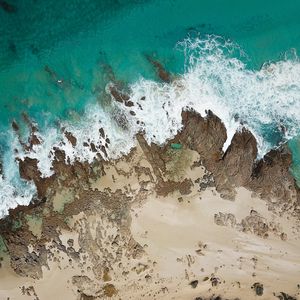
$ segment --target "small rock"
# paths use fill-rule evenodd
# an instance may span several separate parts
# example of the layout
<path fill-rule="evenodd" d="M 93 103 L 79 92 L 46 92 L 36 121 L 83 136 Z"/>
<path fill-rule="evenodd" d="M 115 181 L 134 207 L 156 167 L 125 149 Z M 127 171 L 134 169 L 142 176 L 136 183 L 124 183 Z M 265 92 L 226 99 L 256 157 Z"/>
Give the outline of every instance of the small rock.
<path fill-rule="evenodd" d="M 280 295 L 277 296 L 278 299 L 283 300 L 297 300 L 296 298 L 289 295 L 283 292 L 280 292 Z"/>
<path fill-rule="evenodd" d="M 199 281 L 198 280 L 194 280 L 190 282 L 190 284 L 192 288 L 196 288 L 198 284 Z"/>
<path fill-rule="evenodd" d="M 281 233 L 280 237 L 282 241 L 286 241 L 287 239 L 287 234 L 283 232 L 284 233 Z"/>
<path fill-rule="evenodd" d="M 254 289 L 255 292 L 257 296 L 261 296 L 263 295 L 264 287 L 263 289 L 263 284 L 257 282 L 253 284 L 251 288 Z"/>

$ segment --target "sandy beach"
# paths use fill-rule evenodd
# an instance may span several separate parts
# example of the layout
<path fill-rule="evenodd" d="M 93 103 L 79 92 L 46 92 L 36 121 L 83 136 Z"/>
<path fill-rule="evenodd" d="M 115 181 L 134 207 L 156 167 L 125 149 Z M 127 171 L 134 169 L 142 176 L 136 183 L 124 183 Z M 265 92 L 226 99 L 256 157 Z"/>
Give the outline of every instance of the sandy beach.
<path fill-rule="evenodd" d="M 0 300 L 265 300 L 300 300 L 300 5 L 300 1 L 174 0 L 94 0 L 48 1 L 0 0 L 0 235 Z"/>
<path fill-rule="evenodd" d="M 128 157 L 107 163 L 104 167 L 104 175 L 90 180 L 88 197 L 84 198 L 78 192 L 62 187 L 44 207 L 41 223 L 27 216 L 27 229 L 33 233 L 27 244 L 27 252 L 39 255 L 38 250 L 44 242 L 45 261 L 29 268 L 33 272 L 27 277 L 18 275 L 11 269 L 8 256 L 3 255 L 4 259 L 0 273 L 0 299 L 147 299 L 256 299 L 297 299 L 299 294 L 300 262 L 299 222 L 287 212 L 283 212 L 276 207 L 276 201 L 265 201 L 243 187 L 236 189 L 236 196 L 234 200 L 228 200 L 221 197 L 214 187 L 213 177 L 207 172 L 201 163 L 199 153 L 188 149 L 169 150 L 166 170 L 162 175 L 164 180 L 190 181 L 189 187 L 184 190 L 175 188 L 166 195 L 161 195 L 154 188 L 157 181 L 157 174 L 139 144 Z M 55 228 L 56 236 L 45 239 L 46 230 L 45 221 L 48 215 L 64 216 L 65 226 L 57 224 Z M 106 193 L 107 199 L 99 197 L 97 193 Z M 295 298 L 283 298 L 285 294 Z M 75 204 L 81 209 L 73 210 Z"/>

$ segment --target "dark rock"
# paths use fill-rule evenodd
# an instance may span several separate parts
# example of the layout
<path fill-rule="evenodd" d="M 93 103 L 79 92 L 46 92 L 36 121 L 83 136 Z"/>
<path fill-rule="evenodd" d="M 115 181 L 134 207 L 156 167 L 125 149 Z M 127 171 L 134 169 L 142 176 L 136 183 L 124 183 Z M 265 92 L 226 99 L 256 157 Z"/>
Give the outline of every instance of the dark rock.
<path fill-rule="evenodd" d="M 252 288 L 257 296 L 261 296 L 263 295 L 264 287 L 263 289 L 263 284 L 257 282 L 253 284 L 251 288 L 251 290 Z"/>
<path fill-rule="evenodd" d="M 108 156 L 105 146 L 102 145 L 100 148 L 105 157 L 109 157 Z"/>
<path fill-rule="evenodd" d="M 18 132 L 19 130 L 19 126 L 16 122 L 15 119 L 12 123 L 12 127 L 15 132 Z"/>
<path fill-rule="evenodd" d="M 273 197 L 284 200 L 289 199 L 292 194 L 297 194 L 297 188 L 294 180 L 289 170 L 292 160 L 292 156 L 289 150 L 287 145 L 282 145 L 281 147 L 275 150 L 272 150 L 265 155 L 264 158 L 257 162 L 254 167 L 251 179 L 246 185 L 246 186 L 255 191 L 259 193 L 262 197 L 267 198 Z"/>
<path fill-rule="evenodd" d="M 118 90 L 116 86 L 111 86 L 109 89 L 111 94 L 116 101 L 122 103 L 126 103 L 130 98 L 127 94 L 123 93 L 122 92 Z"/>
<path fill-rule="evenodd" d="M 218 286 L 216 285 L 220 284 L 220 279 L 217 277 L 213 277 L 209 280 L 211 281 L 211 285 L 214 286 Z"/>
<path fill-rule="evenodd" d="M 71 132 L 65 131 L 64 133 L 69 142 L 71 143 L 73 147 L 75 147 L 77 143 L 77 140 L 75 136 L 74 138 L 74 136 Z"/>
<path fill-rule="evenodd" d="M 74 239 L 68 239 L 67 244 L 70 246 L 68 247 L 73 247 L 74 243 Z"/>
<path fill-rule="evenodd" d="M 113 118 L 117 125 L 124 130 L 128 130 L 128 119 L 126 115 L 120 110 L 115 110 L 113 114 Z"/>
<path fill-rule="evenodd" d="M 81 295 L 80 293 L 80 298 L 78 299 L 83 300 L 93 300 L 98 298 L 95 296 L 90 296 L 83 293 Z"/>
<path fill-rule="evenodd" d="M 38 196 L 40 199 L 45 197 L 46 196 L 48 187 L 53 183 L 53 176 L 46 178 L 41 177 L 41 173 L 38 168 L 38 160 L 27 157 L 25 157 L 24 160 L 19 160 L 19 168 L 20 176 L 24 179 L 29 181 L 33 181 L 37 189 Z"/>
<path fill-rule="evenodd" d="M 257 147 L 255 137 L 247 130 L 244 127 L 241 132 L 236 132 L 232 139 L 231 143 L 223 157 L 224 164 L 224 168 L 227 173 L 227 177 L 231 179 L 233 183 L 237 186 L 242 186 L 249 182 L 257 155 Z"/>
<path fill-rule="evenodd" d="M 81 293 L 80 296 L 80 300 L 93 300 L 97 298 L 96 296 L 87 295 L 83 293 Z"/>
<path fill-rule="evenodd" d="M 102 128 L 99 129 L 100 136 L 104 139 L 105 137 L 104 129 Z"/>
<path fill-rule="evenodd" d="M 7 2 L 3 0 L 1 1 L 0 2 L 0 6 L 5 12 L 10 13 L 16 13 L 17 11 L 17 7 L 14 5 Z"/>
<path fill-rule="evenodd" d="M 199 178 L 194 182 L 198 184 L 199 184 L 200 191 L 204 191 L 205 190 L 209 187 L 214 187 L 215 185 L 213 175 L 210 173 L 205 173 L 201 179 Z"/>
<path fill-rule="evenodd" d="M 17 54 L 17 49 L 16 44 L 12 41 L 10 41 L 9 44 L 8 49 L 9 47 L 9 49 L 13 54 Z"/>
<path fill-rule="evenodd" d="M 157 74 L 158 77 L 163 81 L 167 83 L 170 83 L 171 81 L 171 77 L 169 73 L 168 73 L 164 67 L 160 62 L 156 60 L 152 57 L 148 55 L 146 55 L 147 60 L 155 67 Z"/>
<path fill-rule="evenodd" d="M 286 293 L 282 292 L 279 294 L 281 295 L 277 295 L 277 298 L 281 300 L 297 300 L 297 298 L 291 296 Z"/>
<path fill-rule="evenodd" d="M 198 280 L 194 280 L 190 282 L 190 284 L 192 288 L 196 288 L 198 285 L 199 281 Z"/>
<path fill-rule="evenodd" d="M 275 150 L 271 150 L 261 161 L 256 162 L 257 150 L 257 143 L 253 135 L 248 130 L 243 129 L 235 134 L 230 145 L 224 154 L 222 148 L 227 138 L 225 126 L 219 118 L 209 111 L 205 118 L 192 110 L 182 112 L 183 128 L 177 137 L 186 147 L 196 151 L 200 154 L 202 162 L 205 167 L 213 176 L 216 189 L 226 198 L 234 198 L 235 191 L 235 187 L 243 186 L 258 193 L 264 198 L 276 198 L 285 201 L 294 195 L 298 195 L 298 189 L 292 176 L 289 169 L 292 159 L 290 152 L 286 144 Z"/>
<path fill-rule="evenodd" d="M 125 101 L 125 106 L 130 107 L 134 106 L 134 103 L 132 101 L 128 100 L 129 101 Z"/>

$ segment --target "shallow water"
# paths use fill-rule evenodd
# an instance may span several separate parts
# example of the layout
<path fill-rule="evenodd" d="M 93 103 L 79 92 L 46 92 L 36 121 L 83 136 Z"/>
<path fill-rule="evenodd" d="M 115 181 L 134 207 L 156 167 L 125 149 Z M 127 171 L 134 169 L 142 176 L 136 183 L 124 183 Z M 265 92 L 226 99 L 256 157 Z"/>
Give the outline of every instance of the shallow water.
<path fill-rule="evenodd" d="M 124 137 L 131 137 L 138 128 L 132 125 L 136 119 L 144 120 L 149 140 L 161 142 L 180 127 L 179 111 L 183 103 L 197 107 L 199 111 L 210 108 L 219 114 L 223 113 L 222 105 L 230 108 L 222 116 L 231 134 L 238 126 L 234 120 L 238 111 L 238 118 L 247 124 L 260 141 L 261 153 L 287 139 L 293 139 L 290 143 L 294 159 L 292 170 L 296 178 L 300 181 L 300 156 L 299 143 L 295 137 L 299 134 L 300 80 L 300 67 L 296 53 L 300 46 L 300 1 L 259 1 L 186 0 L 142 1 L 133 0 L 97 1 L 34 1 L 10 1 L 12 11 L 0 10 L 1 25 L 0 32 L 0 125 L 2 132 L 0 140 L 5 180 L 0 179 L 0 186 L 6 193 L 1 193 L 2 211 L 18 202 L 27 203 L 34 190 L 19 180 L 12 150 L 16 146 L 10 123 L 15 118 L 20 124 L 25 136 L 26 132 L 21 116 L 26 111 L 39 126 L 47 145 L 30 155 L 40 159 L 42 172 L 47 176 L 51 167 L 47 158 L 53 144 L 58 143 L 59 133 L 56 129 L 58 121 L 67 122 L 82 139 L 94 139 L 99 126 L 105 127 L 114 142 L 111 151 L 112 156 L 117 154 L 120 149 L 128 150 L 130 143 L 124 148 Z M 125 133 L 114 124 L 109 115 L 113 111 L 103 108 L 103 91 L 109 79 L 103 68 L 110 65 L 116 78 L 132 85 L 132 96 L 137 102 L 140 94 L 147 93 L 149 99 L 156 97 L 147 108 L 148 116 L 138 112 L 131 125 L 132 131 Z M 182 92 L 173 87 L 157 85 L 154 71 L 145 56 L 152 55 L 164 64 L 168 70 L 182 77 L 186 90 Z M 170 114 L 174 118 L 161 123 L 171 128 L 167 135 L 159 132 L 160 105 L 167 102 L 170 97 L 176 98 L 176 107 L 168 106 Z M 195 41 L 205 40 L 208 33 L 233 41 L 234 46 L 221 39 L 216 45 Z M 91 156 L 84 148 L 72 152 L 69 156 L 92 160 Z M 261 71 L 262 64 L 271 61 L 280 61 Z M 95 123 L 95 127 L 87 137 L 88 121 Z M 203 93 L 195 90 L 197 85 L 202 85 Z M 188 37 L 183 47 L 177 45 Z M 203 51 L 209 44 L 212 52 Z M 284 126 L 287 132 L 281 132 Z"/>

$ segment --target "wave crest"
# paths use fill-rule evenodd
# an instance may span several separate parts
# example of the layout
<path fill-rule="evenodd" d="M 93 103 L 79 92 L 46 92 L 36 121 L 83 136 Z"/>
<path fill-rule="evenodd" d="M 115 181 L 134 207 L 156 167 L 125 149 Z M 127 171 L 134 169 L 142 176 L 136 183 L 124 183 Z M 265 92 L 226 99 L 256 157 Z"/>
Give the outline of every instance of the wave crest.
<path fill-rule="evenodd" d="M 229 41 L 216 36 L 208 36 L 202 39 L 198 36 L 188 38 L 178 44 L 176 48 L 185 55 L 185 73 L 177 76 L 171 83 L 160 83 L 142 78 L 129 86 L 130 94 L 130 100 L 134 103 L 134 107 L 126 107 L 112 100 L 111 106 L 104 109 L 101 105 L 87 106 L 86 110 L 78 124 L 65 122 L 60 125 L 77 138 L 76 146 L 72 145 L 65 135 L 57 128 L 49 128 L 39 136 L 43 144 L 33 146 L 31 151 L 26 153 L 19 148 L 19 156 L 22 160 L 26 156 L 38 159 L 38 165 L 43 177 L 52 175 L 52 161 L 54 157 L 53 147 L 61 149 L 66 153 L 66 162 L 71 163 L 76 160 L 92 162 L 98 152 L 106 159 L 116 157 L 128 152 L 134 144 L 135 136 L 137 132 L 143 131 L 148 142 L 162 144 L 168 139 L 174 136 L 181 128 L 181 113 L 183 109 L 192 108 L 204 116 L 208 110 L 213 111 L 224 123 L 227 129 L 228 138 L 223 148 L 227 149 L 235 132 L 243 126 L 247 127 L 257 138 L 260 158 L 273 147 L 299 135 L 300 131 L 300 64 L 295 51 L 289 52 L 284 59 L 277 62 L 265 63 L 260 70 L 252 70 L 247 67 L 248 58 L 239 46 Z M 6 176 L 5 180 L 0 176 L 1 204 L 0 215 L 6 215 L 8 207 L 14 207 L 18 204 L 28 204 L 35 191 L 30 186 L 27 190 L 17 188 L 17 184 L 12 181 Z M 95 145 L 97 152 L 86 146 L 86 142 Z M 107 149 L 107 158 L 101 149 L 106 143 Z M 122 122 L 116 118 L 116 111 L 118 116 L 122 113 Z M 101 127 L 107 136 L 99 134 Z M 111 143 L 107 145 L 107 137 Z"/>

